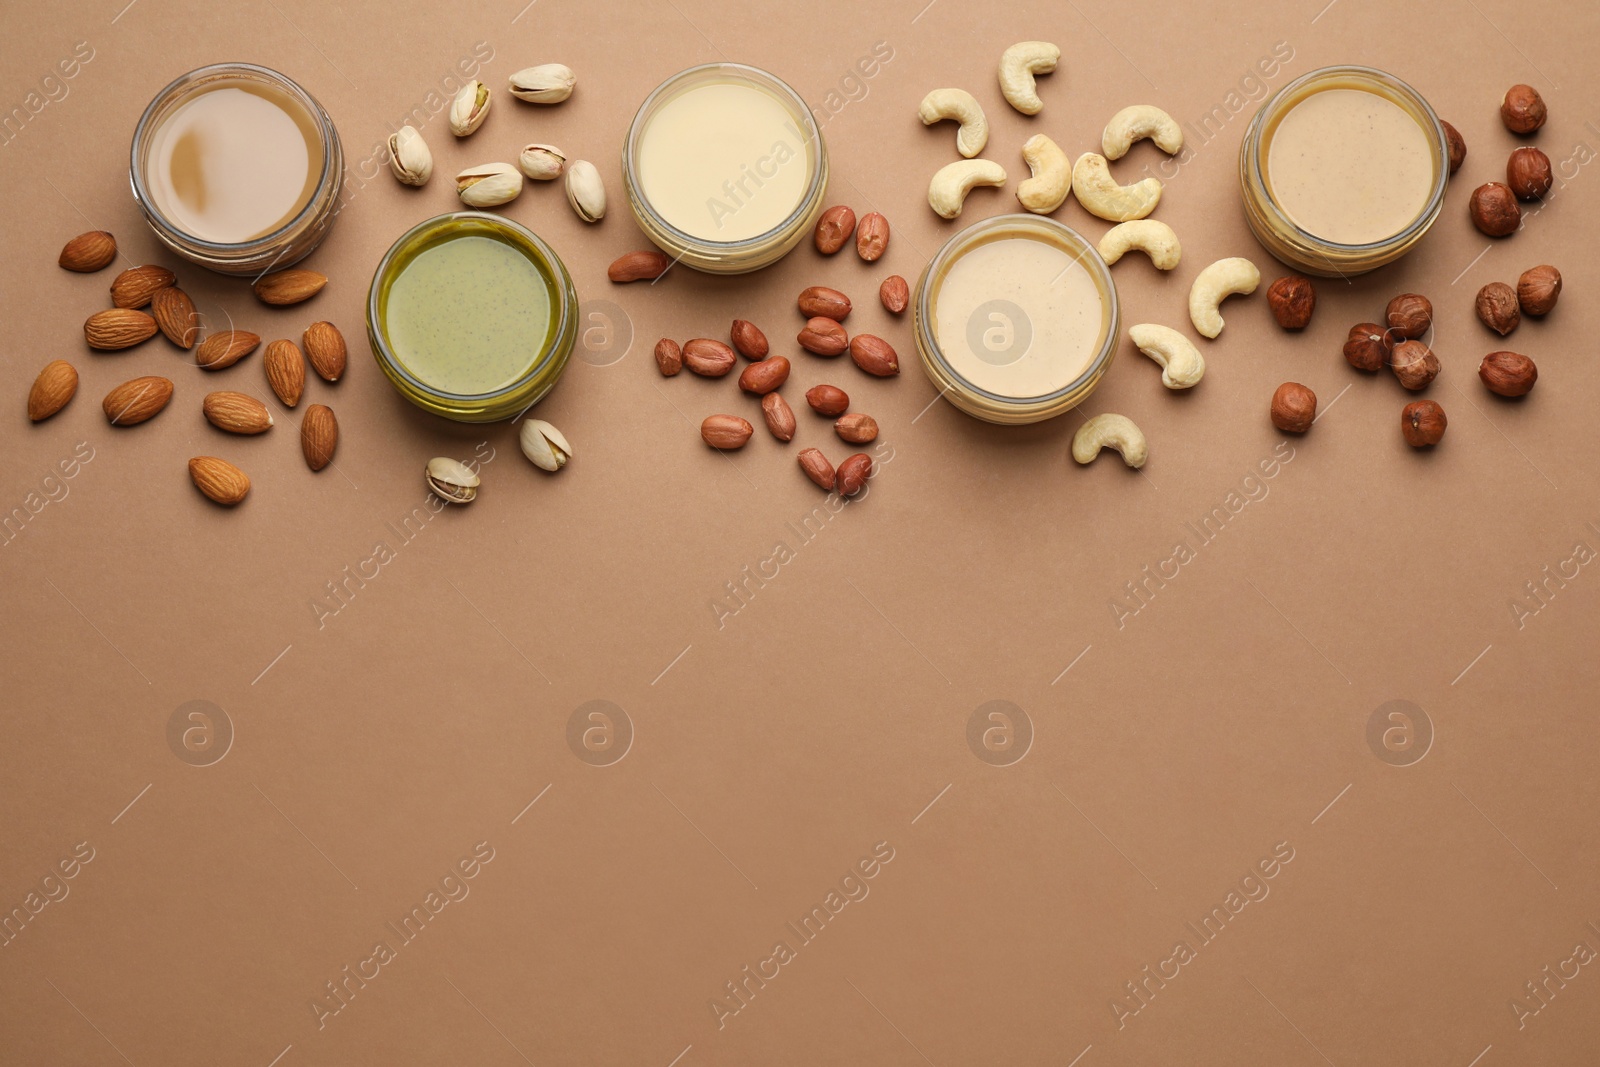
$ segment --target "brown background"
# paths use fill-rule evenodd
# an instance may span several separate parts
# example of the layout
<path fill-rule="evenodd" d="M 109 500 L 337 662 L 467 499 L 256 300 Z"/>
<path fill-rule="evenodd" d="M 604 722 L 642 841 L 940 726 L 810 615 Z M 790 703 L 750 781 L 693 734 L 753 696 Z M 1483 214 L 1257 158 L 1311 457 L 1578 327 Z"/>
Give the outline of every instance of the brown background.
<path fill-rule="evenodd" d="M 883 4 L 723 5 L 700 1 L 384 4 L 97 2 L 5 7 L 0 105 L 19 107 L 81 40 L 94 55 L 0 151 L 5 191 L 2 510 L 22 507 L 80 441 L 94 456 L 0 551 L 6 717 L 0 907 L 19 907 L 79 841 L 95 856 L 0 954 L 0 1061 L 21 1064 L 681 1063 L 1430 1064 L 1594 1063 L 1600 974 L 1587 965 L 1520 1029 L 1509 1001 L 1582 940 L 1600 948 L 1594 755 L 1600 577 L 1587 565 L 1519 628 L 1510 602 L 1599 536 L 1595 272 L 1600 17 L 1591 3 L 1420 2 Z M 1471 152 L 1433 235 L 1403 263 L 1351 283 L 1325 282 L 1314 327 L 1293 338 L 1273 326 L 1262 295 L 1231 301 L 1202 386 L 1174 396 L 1130 347 L 1086 408 L 1130 414 L 1152 442 L 1142 478 L 1109 458 L 1080 470 L 1067 453 L 1077 414 L 1025 430 L 986 427 L 933 400 L 904 323 L 887 321 L 872 293 L 890 271 L 911 278 L 953 229 L 925 207 L 926 177 L 952 156 L 952 128 L 921 128 L 915 104 L 931 87 L 965 85 L 985 104 L 1010 188 L 973 194 L 962 223 L 1011 208 L 1024 137 L 1045 130 L 1076 156 L 1121 105 L 1151 101 L 1188 124 L 1262 84 L 1245 76 L 1282 41 L 1294 54 L 1265 88 L 1330 62 L 1368 62 L 1407 78 L 1464 134 Z M 286 71 L 318 96 L 339 124 L 352 169 L 482 41 L 496 109 L 471 141 L 454 144 L 441 114 L 424 125 L 439 173 L 418 193 L 381 174 L 358 189 L 312 265 L 334 280 L 312 304 L 281 311 L 158 250 L 126 187 L 127 139 L 145 102 L 172 77 L 204 63 L 242 58 Z M 578 224 L 555 185 L 531 188 L 508 209 L 562 252 L 601 329 L 538 413 L 571 437 L 577 458 L 553 478 L 523 461 L 511 426 L 457 427 L 413 410 L 384 383 L 361 342 L 363 297 L 376 259 L 405 227 L 452 206 L 451 174 L 548 140 L 601 166 L 613 207 L 599 227 Z M 894 56 L 825 123 L 836 201 L 889 216 L 894 243 L 879 265 L 802 250 L 758 276 L 610 287 L 604 265 L 642 243 L 621 195 L 619 144 L 636 103 L 676 69 L 725 56 L 773 69 L 818 108 L 880 40 Z M 273 338 L 329 317 L 354 341 L 348 378 L 307 390 L 341 419 L 337 467 L 313 476 L 298 456 L 295 412 L 260 439 L 223 438 L 198 413 L 209 388 L 267 393 L 257 357 L 209 378 L 159 339 L 122 355 L 89 354 L 78 331 L 113 277 L 58 271 L 61 243 L 91 226 L 114 230 L 129 263 L 167 262 L 206 310 Z M 805 544 L 789 528 L 823 500 L 793 463 L 803 443 L 845 452 L 808 412 L 794 446 L 764 438 L 727 459 L 703 448 L 693 425 L 715 410 L 755 411 L 728 381 L 658 378 L 648 354 L 655 337 L 721 336 L 733 316 L 753 318 L 797 364 L 789 394 L 835 379 L 883 423 L 885 458 L 869 492 Z M 1183 323 L 1188 282 L 1211 259 L 1244 254 L 1277 274 L 1243 225 L 1234 170 L 1249 104 L 1170 179 L 1159 211 L 1186 247 L 1171 277 L 1134 255 L 1115 269 L 1129 322 Z M 1344 331 L 1408 289 L 1433 297 L 1449 436 L 1433 454 L 1412 453 L 1396 431 L 1405 396 L 1390 376 L 1358 377 L 1339 357 Z M 1495 106 L 1518 80 L 1545 92 L 1558 190 L 1517 236 L 1491 245 L 1467 223 L 1466 191 L 1499 175 L 1512 144 Z M 1540 361 L 1540 386 L 1520 404 L 1489 397 L 1473 370 L 1497 342 L 1470 315 L 1475 289 L 1543 261 L 1565 272 L 1562 306 L 1507 342 Z M 795 292 L 832 284 L 857 298 L 851 328 L 884 333 L 907 369 L 887 382 L 792 352 Z M 707 1005 L 882 840 L 896 858 L 723 1029 Z M 482 840 L 495 850 L 469 888 L 320 1030 L 312 1002 Z M 1120 1029 L 1110 1005 L 1282 841 L 1295 851 L 1270 888 Z M 1208 512 L 1253 485 L 1267 487 L 1119 630 L 1108 605 Z M 480 498 L 403 540 L 390 528 L 425 501 L 420 469 L 431 455 L 473 456 L 489 461 Z M 1001 49 L 1035 36 L 1064 46 L 1037 119 L 1011 113 L 993 82 Z M 1271 390 L 1288 378 L 1316 389 L 1325 415 L 1270 481 L 1244 483 L 1282 440 L 1265 418 Z M 568 716 L 596 698 L 624 708 L 635 737 L 620 763 L 589 766 L 567 745 Z M 997 768 L 968 749 L 968 720 L 991 699 L 1017 704 L 1035 732 L 1025 759 Z M 166 741 L 174 710 L 194 699 L 220 706 L 235 732 L 225 759 L 196 768 Z M 143 428 L 108 428 L 97 401 L 115 382 L 147 372 L 178 382 L 171 409 Z M 512 70 L 546 60 L 572 65 L 579 89 L 561 108 L 531 109 L 500 92 Z M 59 356 L 81 369 L 80 396 L 56 419 L 30 427 L 22 400 L 40 365 Z M 202 452 L 234 458 L 256 485 L 236 511 L 200 499 L 183 466 Z M 1368 745 L 1368 719 L 1397 698 L 1434 737 L 1425 759 Z M 782 540 L 795 556 L 719 629 L 711 603 Z M 381 542 L 395 555 L 320 628 L 312 604 Z M 1097 239 L 1106 226 L 1069 203 L 1057 216 Z M 1125 175 L 1162 158 L 1143 143 L 1116 169 Z"/>

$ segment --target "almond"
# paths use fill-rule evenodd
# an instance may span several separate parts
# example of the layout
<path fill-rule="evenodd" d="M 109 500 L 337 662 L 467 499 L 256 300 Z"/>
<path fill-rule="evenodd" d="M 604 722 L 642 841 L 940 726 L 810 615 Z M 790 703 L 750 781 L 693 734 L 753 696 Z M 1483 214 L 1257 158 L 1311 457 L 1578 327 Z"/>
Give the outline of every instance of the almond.
<path fill-rule="evenodd" d="M 98 271 L 109 265 L 116 256 L 117 248 L 114 236 L 106 231 L 89 231 L 74 238 L 65 245 L 58 259 L 59 266 L 70 271 L 86 273 Z"/>
<path fill-rule="evenodd" d="M 826 255 L 831 255 L 839 251 L 850 237 L 856 226 L 856 215 L 850 207 L 843 205 L 837 205 L 827 209 L 819 218 L 814 235 L 814 242 L 818 251 Z"/>
<path fill-rule="evenodd" d="M 836 473 L 835 488 L 843 496 L 853 496 L 861 490 L 872 473 L 872 459 L 864 453 L 858 453 L 849 457 L 840 464 Z"/>
<path fill-rule="evenodd" d="M 714 448 L 725 450 L 732 450 L 742 448 L 753 434 L 753 426 L 746 420 L 738 416 L 723 414 L 708 416 L 703 422 L 701 428 L 701 435 L 706 444 Z"/>
<path fill-rule="evenodd" d="M 668 377 L 677 375 L 683 369 L 684 363 L 683 350 L 677 342 L 669 338 L 661 338 L 655 345 L 653 354 L 661 374 Z"/>
<path fill-rule="evenodd" d="M 120 384 L 107 393 L 102 404 L 105 415 L 112 425 L 125 426 L 134 425 L 147 421 L 165 408 L 173 394 L 174 386 L 170 380 L 157 376 L 142 376 Z"/>
<path fill-rule="evenodd" d="M 884 280 L 880 287 L 880 299 L 885 309 L 894 314 L 901 314 L 909 304 L 910 295 L 909 286 L 906 280 L 898 275 L 892 275 Z"/>
<path fill-rule="evenodd" d="M 305 361 L 300 349 L 292 341 L 281 339 L 270 343 L 265 350 L 263 361 L 267 381 L 273 392 L 285 406 L 292 408 L 296 406 L 303 393 L 305 381 Z"/>
<path fill-rule="evenodd" d="M 320 321 L 312 324 L 305 330 L 302 340 L 306 357 L 319 376 L 329 383 L 338 382 L 347 368 L 347 345 L 341 333 L 331 322 Z"/>
<path fill-rule="evenodd" d="M 796 420 L 792 410 L 780 393 L 772 392 L 762 397 L 761 406 L 768 429 L 776 439 L 785 442 L 792 440 L 796 427 Z"/>
<path fill-rule="evenodd" d="M 256 350 L 260 343 L 259 336 L 248 331 L 232 329 L 222 332 L 212 333 L 201 342 L 195 352 L 195 363 L 205 370 L 219 370 L 230 366 Z"/>
<path fill-rule="evenodd" d="M 864 261 L 873 262 L 880 258 L 887 249 L 890 236 L 890 229 L 886 217 L 879 213 L 873 212 L 862 217 L 856 232 L 856 240 L 858 255 Z"/>
<path fill-rule="evenodd" d="M 46 365 L 35 380 L 28 398 L 28 413 L 31 421 L 38 422 L 48 418 L 60 411 L 74 397 L 78 384 L 78 373 L 72 365 L 62 360 L 54 360 Z"/>
<path fill-rule="evenodd" d="M 844 390 L 829 384 L 820 384 L 807 391 L 805 395 L 808 405 L 819 414 L 830 417 L 842 415 L 849 407 L 849 398 Z"/>
<path fill-rule="evenodd" d="M 182 349 L 189 350 L 193 348 L 199 336 L 200 326 L 194 303 L 186 293 L 173 285 L 157 291 L 151 299 L 151 314 L 163 335 L 172 343 Z"/>
<path fill-rule="evenodd" d="M 784 357 L 778 356 L 767 360 L 747 365 L 738 380 L 739 387 L 744 391 L 756 395 L 770 394 L 782 386 L 789 376 L 790 370 L 790 361 Z"/>
<path fill-rule="evenodd" d="M 824 490 L 831 490 L 835 487 L 836 473 L 832 465 L 821 451 L 815 448 L 806 448 L 799 453 L 797 459 L 806 476 Z"/>
<path fill-rule="evenodd" d="M 301 425 L 301 444 L 305 460 L 312 471 L 320 471 L 330 463 L 337 445 L 338 429 L 334 413 L 326 405 L 314 404 L 308 408 Z"/>
<path fill-rule="evenodd" d="M 110 289 L 113 305 L 118 308 L 131 309 L 143 308 L 148 305 L 156 292 L 175 284 L 176 278 L 172 271 L 157 265 L 141 265 L 124 270 L 114 280 Z"/>
<path fill-rule="evenodd" d="M 813 286 L 801 291 L 797 301 L 800 312 L 809 318 L 823 317 L 837 321 L 842 321 L 847 317 L 852 308 L 851 302 L 847 296 L 838 290 L 820 286 Z"/>
<path fill-rule="evenodd" d="M 801 347 L 817 355 L 832 357 L 842 354 L 848 346 L 848 337 L 842 326 L 835 320 L 825 317 L 812 317 L 796 337 Z"/>
<path fill-rule="evenodd" d="M 653 280 L 665 273 L 672 264 L 670 259 L 661 251 L 652 250 L 628 252 L 611 263 L 608 269 L 608 278 L 615 283 L 626 283 L 642 280 Z"/>
<path fill-rule="evenodd" d="M 219 429 L 232 433 L 246 435 L 262 433 L 273 425 L 273 419 L 265 405 L 255 398 L 243 393 L 228 391 L 217 391 L 208 394 L 203 401 L 202 409 L 206 419 Z"/>
<path fill-rule="evenodd" d="M 202 493 L 216 503 L 231 507 L 241 502 L 250 490 L 250 479 L 237 467 L 217 457 L 201 456 L 190 459 L 188 465 L 191 480 Z"/>
<path fill-rule="evenodd" d="M 874 376 L 883 377 L 896 376 L 899 372 L 898 358 L 894 349 L 885 341 L 873 335 L 859 334 L 850 340 L 850 350 L 851 358 L 860 369 Z"/>
<path fill-rule="evenodd" d="M 737 319 L 732 322 L 730 333 L 732 344 L 739 354 L 752 361 L 760 361 L 766 358 L 770 350 L 769 342 L 762 331 L 752 323 L 741 319 Z"/>
<path fill-rule="evenodd" d="M 290 269 L 266 275 L 253 284 L 254 291 L 261 301 L 270 305 L 281 306 L 297 304 L 314 296 L 324 288 L 328 281 L 327 277 L 318 272 L 305 269 Z"/>
<path fill-rule="evenodd" d="M 84 327 L 85 340 L 91 348 L 108 351 L 126 349 L 149 339 L 157 331 L 157 324 L 151 316 L 141 311 L 129 309 L 114 308 L 100 311 L 90 316 Z"/>
<path fill-rule="evenodd" d="M 685 365 L 695 374 L 707 377 L 722 377 L 732 370 L 737 360 L 734 351 L 727 345 L 711 339 L 697 338 L 686 342 L 681 350 Z"/>
<path fill-rule="evenodd" d="M 852 413 L 841 416 L 835 423 L 835 431 L 840 438 L 848 443 L 861 444 L 869 443 L 876 439 L 879 433 L 878 423 L 871 416 L 860 413 Z"/>

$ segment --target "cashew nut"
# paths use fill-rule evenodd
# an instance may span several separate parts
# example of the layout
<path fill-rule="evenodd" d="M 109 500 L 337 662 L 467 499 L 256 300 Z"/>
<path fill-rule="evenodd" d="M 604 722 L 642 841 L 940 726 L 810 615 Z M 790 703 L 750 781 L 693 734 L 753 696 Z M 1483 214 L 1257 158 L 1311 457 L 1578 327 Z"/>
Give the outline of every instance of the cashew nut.
<path fill-rule="evenodd" d="M 1168 389 L 1179 390 L 1191 388 L 1202 379 L 1205 369 L 1204 360 L 1197 348 L 1179 332 L 1160 324 L 1140 324 L 1129 328 L 1129 336 L 1141 352 L 1163 367 L 1162 382 Z"/>
<path fill-rule="evenodd" d="M 1116 448 L 1129 468 L 1141 468 L 1148 456 L 1148 448 L 1144 434 L 1129 418 L 1118 414 L 1104 413 L 1087 420 L 1073 436 L 1072 453 L 1074 460 L 1080 464 L 1091 463 L 1104 447 Z"/>
<path fill-rule="evenodd" d="M 1237 257 L 1219 260 L 1206 267 L 1196 278 L 1192 285 L 1189 297 L 1189 313 L 1197 332 L 1208 338 L 1217 338 L 1224 326 L 1224 321 L 1218 310 L 1221 301 L 1231 294 L 1248 294 L 1254 291 L 1260 280 L 1259 270 L 1249 260 Z"/>
<path fill-rule="evenodd" d="M 924 125 L 930 125 L 948 119 L 957 121 L 960 125 L 957 137 L 957 148 L 961 155 L 968 158 L 976 157 L 985 147 L 988 137 L 988 124 L 981 106 L 972 94 L 962 89 L 947 88 L 930 91 L 923 99 L 919 108 L 919 116 Z"/>
<path fill-rule="evenodd" d="M 1023 145 L 1022 156 L 1029 165 L 1032 177 L 1021 182 L 1017 194 L 1018 199 L 1028 211 L 1047 215 L 1059 208 L 1071 190 L 1071 165 L 1066 155 L 1049 137 L 1039 134 L 1032 137 Z"/>
<path fill-rule="evenodd" d="M 1135 141 L 1149 137 L 1167 155 L 1176 155 L 1183 147 L 1182 127 L 1164 111 L 1151 105 L 1134 105 L 1123 109 L 1113 116 L 1103 132 L 1102 144 L 1105 157 L 1112 160 L 1123 157 Z"/>
<path fill-rule="evenodd" d="M 1111 228 L 1100 240 L 1098 250 L 1108 265 L 1116 263 L 1128 250 L 1135 248 L 1146 252 L 1157 269 L 1169 271 L 1178 265 L 1181 255 L 1181 247 L 1174 231 L 1164 222 L 1146 219 L 1121 223 Z"/>
<path fill-rule="evenodd" d="M 992 161 L 983 159 L 953 161 L 937 171 L 930 182 L 928 198 L 930 205 L 937 214 L 946 219 L 954 219 L 960 215 L 965 197 L 972 188 L 978 185 L 1003 186 L 1008 178 L 1004 168 Z"/>
<path fill-rule="evenodd" d="M 1035 75 L 1049 73 L 1055 70 L 1060 57 L 1060 49 L 1056 45 L 1042 41 L 1025 41 L 1009 46 L 1002 55 L 999 66 L 999 84 L 1005 99 L 1018 111 L 1026 115 L 1035 115 L 1042 109 L 1043 103 L 1037 93 Z"/>
<path fill-rule="evenodd" d="M 1118 185 L 1111 176 L 1105 156 L 1087 152 L 1076 161 L 1073 173 L 1073 189 L 1079 201 L 1090 213 L 1108 221 L 1119 222 L 1144 218 L 1153 211 L 1160 199 L 1163 186 L 1158 179 L 1151 177 L 1129 186 Z"/>

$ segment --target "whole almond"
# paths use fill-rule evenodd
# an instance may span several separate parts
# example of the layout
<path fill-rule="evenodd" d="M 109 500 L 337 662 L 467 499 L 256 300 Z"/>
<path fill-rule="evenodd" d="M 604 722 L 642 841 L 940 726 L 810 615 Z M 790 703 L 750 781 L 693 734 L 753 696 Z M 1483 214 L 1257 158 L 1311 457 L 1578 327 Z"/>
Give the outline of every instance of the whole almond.
<path fill-rule="evenodd" d="M 836 205 L 825 210 L 817 222 L 814 237 L 815 248 L 824 255 L 831 255 L 839 251 L 850 237 L 856 226 L 856 215 L 850 207 L 843 205 Z"/>
<path fill-rule="evenodd" d="M 723 377 L 732 370 L 737 361 L 734 351 L 727 345 L 713 339 L 697 338 L 686 342 L 681 350 L 685 366 L 695 374 L 707 377 Z"/>
<path fill-rule="evenodd" d="M 156 291 L 151 300 L 151 314 L 164 336 L 172 343 L 182 349 L 189 350 L 194 347 L 200 332 L 199 320 L 193 300 L 175 285 Z"/>
<path fill-rule="evenodd" d="M 28 413 L 31 421 L 38 422 L 48 418 L 60 411 L 74 397 L 78 384 L 78 373 L 72 365 L 62 360 L 53 360 L 45 366 L 36 379 L 30 391 L 28 402 Z"/>
<path fill-rule="evenodd" d="M 213 456 L 202 456 L 189 459 L 188 466 L 191 480 L 202 493 L 216 503 L 231 507 L 241 502 L 250 491 L 250 481 L 243 471 L 229 462 Z"/>
<path fill-rule="evenodd" d="M 273 425 L 272 416 L 264 404 L 255 398 L 243 393 L 228 391 L 214 391 L 203 399 L 202 409 L 206 419 L 219 429 L 235 434 L 250 435 L 262 433 Z"/>
<path fill-rule="evenodd" d="M 899 275 L 892 275 L 884 280 L 880 287 L 880 299 L 885 309 L 894 314 L 901 314 L 909 304 L 910 293 L 907 281 Z"/>
<path fill-rule="evenodd" d="M 173 395 L 174 386 L 170 380 L 157 376 L 142 376 L 117 385 L 104 397 L 102 408 L 111 425 L 126 426 L 135 425 L 148 420 L 163 410 Z"/>
<path fill-rule="evenodd" d="M 156 292 L 175 284 L 176 278 L 172 271 L 157 265 L 141 265 L 124 270 L 114 279 L 110 289 L 113 305 L 118 308 L 133 309 L 147 306 Z"/>
<path fill-rule="evenodd" d="M 295 268 L 266 275 L 259 279 L 253 286 L 255 293 L 261 301 L 269 305 L 282 306 L 297 304 L 314 296 L 324 288 L 328 281 L 327 277 L 318 272 L 306 269 Z"/>
<path fill-rule="evenodd" d="M 1515 397 L 1524 395 L 1532 389 L 1537 380 L 1538 374 L 1534 361 L 1525 355 L 1508 351 L 1499 351 L 1488 354 L 1482 361 L 1479 370 L 1480 379 L 1491 392 L 1504 397 Z"/>
<path fill-rule="evenodd" d="M 785 442 L 791 441 L 797 428 L 795 414 L 779 392 L 770 392 L 762 398 L 761 406 L 768 429 L 778 440 Z"/>
<path fill-rule="evenodd" d="M 850 353 L 852 359 L 860 369 L 874 376 L 883 377 L 895 376 L 899 373 L 898 357 L 893 348 L 885 341 L 875 336 L 866 334 L 859 334 L 850 340 Z"/>
<path fill-rule="evenodd" d="M 836 473 L 832 465 L 821 451 L 815 448 L 808 448 L 801 451 L 797 457 L 798 463 L 808 478 L 824 490 L 831 490 L 835 487 Z"/>
<path fill-rule="evenodd" d="M 858 453 L 849 457 L 839 465 L 836 474 L 835 489 L 843 496 L 853 496 L 863 488 L 872 472 L 872 459 L 864 453 Z"/>
<path fill-rule="evenodd" d="M 629 252 L 612 262 L 608 269 L 608 278 L 615 283 L 627 283 L 642 280 L 653 280 L 664 274 L 671 265 L 671 260 L 663 253 L 657 250 Z"/>
<path fill-rule="evenodd" d="M 835 429 L 838 436 L 847 443 L 862 444 L 869 443 L 876 439 L 879 433 L 878 423 L 870 416 L 859 412 L 842 415 L 835 423 Z"/>
<path fill-rule="evenodd" d="M 823 317 L 842 322 L 851 311 L 852 305 L 848 297 L 838 290 L 821 286 L 811 286 L 800 292 L 797 302 L 800 312 L 810 318 Z"/>
<path fill-rule="evenodd" d="M 74 238 L 64 246 L 58 259 L 59 266 L 70 271 L 85 273 L 98 271 L 109 265 L 116 257 L 117 247 L 114 236 L 106 231 L 89 231 Z"/>
<path fill-rule="evenodd" d="M 301 443 L 304 457 L 311 470 L 320 471 L 330 463 L 336 449 L 338 438 L 338 428 L 334 413 L 326 405 L 314 404 L 308 408 L 301 425 Z"/>
<path fill-rule="evenodd" d="M 654 348 L 654 356 L 661 374 L 668 377 L 677 375 L 683 369 L 684 363 L 683 351 L 681 347 L 676 341 L 669 338 L 660 338 Z"/>
<path fill-rule="evenodd" d="M 887 249 L 890 237 L 890 229 L 886 217 L 876 212 L 871 212 L 861 218 L 856 234 L 856 242 L 858 254 L 863 261 L 874 262 L 882 256 Z"/>
<path fill-rule="evenodd" d="M 837 321 L 826 317 L 814 317 L 809 320 L 797 336 L 797 340 L 801 347 L 815 354 L 830 357 L 841 355 L 848 348 L 849 340 L 845 330 Z"/>
<path fill-rule="evenodd" d="M 701 428 L 701 436 L 707 445 L 722 450 L 732 450 L 742 448 L 753 434 L 753 426 L 746 420 L 737 416 L 725 414 L 718 414 L 707 417 L 703 422 Z"/>
<path fill-rule="evenodd" d="M 766 395 L 781 387 L 788 378 L 790 371 L 790 361 L 780 355 L 764 361 L 748 364 L 739 377 L 738 384 L 743 391 L 756 395 Z"/>
<path fill-rule="evenodd" d="M 820 384 L 807 391 L 805 395 L 808 405 L 819 414 L 831 417 L 842 415 L 849 407 L 849 398 L 845 391 L 830 384 Z"/>
<path fill-rule="evenodd" d="M 269 343 L 264 353 L 263 362 L 267 381 L 273 392 L 284 405 L 291 408 L 295 407 L 303 394 L 305 379 L 305 361 L 300 349 L 291 340 L 281 339 Z"/>
<path fill-rule="evenodd" d="M 232 329 L 222 332 L 212 333 L 203 340 L 195 351 L 195 363 L 205 370 L 220 370 L 232 365 L 256 350 L 260 343 L 259 336 L 248 331 Z"/>
<path fill-rule="evenodd" d="M 141 343 L 154 335 L 157 330 L 157 324 L 151 316 L 141 311 L 129 309 L 113 308 L 96 312 L 85 322 L 84 331 L 86 341 L 92 349 L 109 351 L 125 349 Z"/>
<path fill-rule="evenodd" d="M 770 350 L 769 342 L 762 331 L 751 322 L 737 318 L 732 323 L 730 332 L 732 344 L 739 354 L 752 361 L 760 361 L 766 358 Z"/>
<path fill-rule="evenodd" d="M 327 382 L 338 382 L 347 368 L 347 345 L 341 333 L 331 322 L 319 321 L 311 324 L 304 332 L 302 340 L 305 354 L 317 374 Z"/>

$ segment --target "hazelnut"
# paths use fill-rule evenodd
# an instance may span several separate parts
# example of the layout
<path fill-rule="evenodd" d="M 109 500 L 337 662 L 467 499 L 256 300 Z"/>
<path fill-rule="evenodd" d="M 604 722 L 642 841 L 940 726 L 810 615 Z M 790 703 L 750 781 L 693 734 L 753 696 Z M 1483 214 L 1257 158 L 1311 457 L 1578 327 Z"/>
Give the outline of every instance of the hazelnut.
<path fill-rule="evenodd" d="M 1520 226 L 1521 212 L 1514 194 L 1506 185 L 1490 182 L 1475 189 L 1470 198 L 1470 212 L 1472 220 L 1479 230 L 1489 236 L 1505 236 L 1515 231 Z"/>
<path fill-rule="evenodd" d="M 1276 428 L 1284 432 L 1303 433 L 1309 429 L 1315 418 L 1317 402 L 1315 394 L 1306 386 L 1292 382 L 1286 382 L 1279 386 L 1273 396 L 1270 412 L 1271 420 Z"/>
<path fill-rule="evenodd" d="M 1406 405 L 1402 412 L 1401 425 L 1402 433 L 1407 443 L 1415 448 L 1429 447 L 1437 444 L 1443 438 L 1447 425 L 1447 418 L 1441 406 L 1432 400 L 1419 400 Z"/>
<path fill-rule="evenodd" d="M 1440 363 L 1436 355 L 1422 342 L 1415 340 L 1405 340 L 1396 345 L 1391 356 L 1391 368 L 1402 386 L 1411 391 L 1418 391 L 1424 388 L 1436 378 L 1440 370 Z"/>
<path fill-rule="evenodd" d="M 1447 140 L 1449 161 L 1448 172 L 1452 175 L 1458 170 L 1466 158 L 1467 150 L 1464 140 L 1453 124 L 1440 120 Z"/>
<path fill-rule="evenodd" d="M 1500 282 L 1492 282 L 1482 287 L 1477 295 L 1475 305 L 1477 315 L 1484 325 L 1503 336 L 1507 335 L 1519 325 L 1521 317 L 1517 293 L 1507 284 Z"/>
<path fill-rule="evenodd" d="M 1522 311 L 1532 316 L 1543 316 L 1555 308 L 1562 286 L 1562 279 L 1558 269 L 1549 265 L 1539 265 L 1521 274 L 1517 287 L 1516 297 Z"/>
<path fill-rule="evenodd" d="M 1539 200 L 1552 188 L 1553 176 L 1551 163 L 1548 156 L 1537 147 L 1523 146 L 1514 150 L 1509 157 L 1506 170 L 1507 178 L 1506 183 L 1518 199 L 1526 200 Z"/>
<path fill-rule="evenodd" d="M 1308 325 L 1315 307 L 1316 295 L 1312 282 L 1306 277 L 1299 275 L 1288 275 L 1273 281 L 1267 292 L 1267 298 L 1273 315 L 1280 327 L 1287 330 L 1300 330 Z"/>
<path fill-rule="evenodd" d="M 1500 396 L 1515 397 L 1524 395 L 1531 390 L 1537 379 L 1537 369 L 1533 361 L 1527 356 L 1507 351 L 1499 351 L 1488 354 L 1480 364 L 1479 375 L 1485 386 L 1492 392 Z"/>
<path fill-rule="evenodd" d="M 1358 370 L 1371 372 L 1379 370 L 1385 365 L 1391 345 L 1385 345 L 1386 328 L 1374 323 L 1361 323 L 1351 328 L 1343 350 L 1344 356 L 1351 366 Z"/>
<path fill-rule="evenodd" d="M 1390 301 L 1386 308 L 1385 319 L 1390 329 L 1402 339 L 1416 339 L 1425 335 L 1432 323 L 1433 311 L 1430 300 L 1418 294 L 1401 294 Z"/>
<path fill-rule="evenodd" d="M 1543 126 L 1547 117 L 1547 108 L 1539 92 L 1531 86 L 1520 84 L 1511 87 L 1506 93 L 1501 106 L 1502 121 L 1509 131 L 1519 134 L 1529 134 Z"/>

